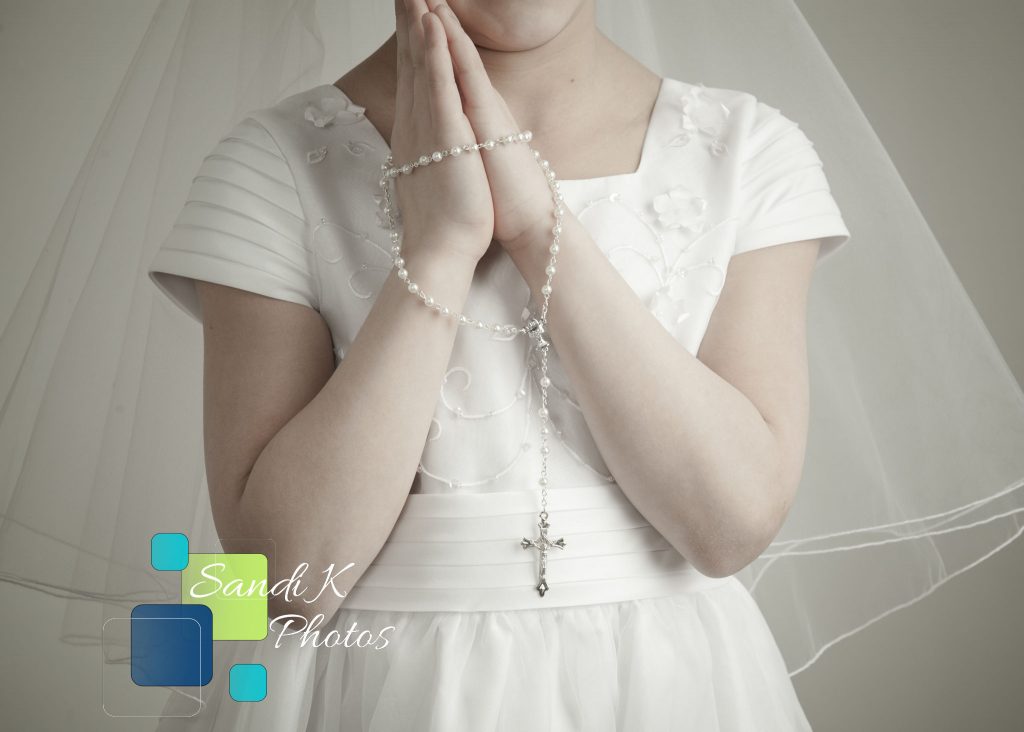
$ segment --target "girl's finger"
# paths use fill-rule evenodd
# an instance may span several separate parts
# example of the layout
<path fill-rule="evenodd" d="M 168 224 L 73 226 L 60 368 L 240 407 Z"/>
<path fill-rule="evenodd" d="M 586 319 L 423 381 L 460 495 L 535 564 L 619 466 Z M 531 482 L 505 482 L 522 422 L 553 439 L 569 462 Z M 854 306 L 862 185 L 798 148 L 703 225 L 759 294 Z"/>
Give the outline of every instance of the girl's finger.
<path fill-rule="evenodd" d="M 410 65 L 412 69 L 413 87 L 411 110 L 414 118 L 424 114 L 429 114 L 429 89 L 427 84 L 424 52 L 425 43 L 422 16 L 427 10 L 424 0 L 405 0 L 408 20 L 407 27 L 410 56 Z"/>
<path fill-rule="evenodd" d="M 408 119 L 411 112 L 411 105 L 413 94 L 413 77 L 408 39 L 408 11 L 406 7 L 408 0 L 394 0 L 396 22 L 397 68 L 397 77 L 395 119 Z"/>
<path fill-rule="evenodd" d="M 455 122 L 462 116 L 462 106 L 450 56 L 444 27 L 438 17 L 432 11 L 422 15 L 425 39 L 425 74 L 429 91 L 429 108 L 432 122 L 436 130 L 445 135 L 456 129 Z M 465 144 L 460 141 L 441 140 L 443 144 Z"/>
<path fill-rule="evenodd" d="M 452 9 L 444 3 L 438 3 L 434 11 L 442 21 L 449 41 L 449 47 L 457 82 L 463 94 L 465 111 L 470 120 L 474 122 L 474 115 L 493 110 L 495 102 L 492 86 L 488 75 L 474 43 L 465 32 Z M 493 124 L 493 119 L 488 121 Z"/>

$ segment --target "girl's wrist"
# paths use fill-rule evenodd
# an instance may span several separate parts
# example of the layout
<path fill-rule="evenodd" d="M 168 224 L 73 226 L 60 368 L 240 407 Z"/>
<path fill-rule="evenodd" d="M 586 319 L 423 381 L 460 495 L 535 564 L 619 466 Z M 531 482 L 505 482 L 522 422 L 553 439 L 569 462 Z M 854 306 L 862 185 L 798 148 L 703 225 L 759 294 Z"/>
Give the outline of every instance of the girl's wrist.
<path fill-rule="evenodd" d="M 547 281 L 546 269 L 551 261 L 552 254 L 551 247 L 554 242 L 553 222 L 545 222 L 508 243 L 502 243 L 513 262 L 519 270 L 534 294 L 539 297 L 540 289 Z M 580 224 L 569 209 L 563 205 L 563 211 L 558 243 L 559 249 L 555 257 L 560 257 L 567 243 L 571 240 L 573 233 Z"/>
<path fill-rule="evenodd" d="M 404 268 L 412 280 L 425 284 L 429 281 L 442 283 L 454 281 L 471 280 L 479 259 L 472 251 L 472 247 L 459 245 L 448 241 L 442 242 L 428 239 L 417 242 L 415 247 L 403 246 L 401 254 Z"/>

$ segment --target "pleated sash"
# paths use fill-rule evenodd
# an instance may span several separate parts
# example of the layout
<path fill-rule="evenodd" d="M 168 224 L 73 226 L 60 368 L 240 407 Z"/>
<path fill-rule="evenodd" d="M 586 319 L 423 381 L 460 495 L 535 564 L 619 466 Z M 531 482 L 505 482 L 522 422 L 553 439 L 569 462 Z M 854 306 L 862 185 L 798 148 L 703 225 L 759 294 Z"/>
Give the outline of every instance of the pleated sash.
<path fill-rule="evenodd" d="M 418 611 L 482 611 L 561 607 L 649 598 L 703 590 L 735 580 L 731 577 L 715 578 L 701 574 L 650 525 L 613 482 L 592 486 L 548 490 L 549 540 L 565 539 L 566 547 L 549 549 L 546 578 L 549 589 L 542 598 L 538 592 L 539 550 L 522 548 L 521 539 L 538 537 L 539 491 L 526 490 L 490 493 L 411 494 L 386 544 L 343 601 L 343 608 Z"/>

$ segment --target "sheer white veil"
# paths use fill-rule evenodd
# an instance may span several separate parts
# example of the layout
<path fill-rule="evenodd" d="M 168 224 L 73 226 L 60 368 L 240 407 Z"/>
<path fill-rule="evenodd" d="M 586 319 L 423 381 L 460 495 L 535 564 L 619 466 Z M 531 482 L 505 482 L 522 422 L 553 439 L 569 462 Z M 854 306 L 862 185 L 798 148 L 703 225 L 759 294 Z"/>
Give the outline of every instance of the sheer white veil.
<path fill-rule="evenodd" d="M 149 538 L 158 531 L 182 531 L 203 551 L 218 551 L 204 479 L 202 440 L 202 330 L 158 294 L 146 276 L 146 265 L 169 230 L 204 155 L 247 112 L 338 77 L 383 42 L 394 29 L 393 4 L 376 0 L 237 0 L 164 0 L 159 7 L 62 210 L 0 336 L 0 580 L 33 588 L 68 603 L 61 638 L 70 643 L 99 643 L 104 618 L 127 616 L 135 602 L 179 599 L 174 579 L 149 567 Z M 816 272 L 809 309 L 812 424 L 800 494 L 780 535 L 762 557 L 739 574 L 765 614 L 792 675 L 808 668 L 829 646 L 913 602 L 1005 546 L 1021 533 L 1024 494 L 1024 396 L 879 140 L 793 0 L 598 0 L 599 25 L 606 35 L 663 77 L 750 92 L 800 124 L 815 145 L 853 240 Z M 103 648 L 109 661 L 124 657 L 117 638 L 107 638 Z"/>

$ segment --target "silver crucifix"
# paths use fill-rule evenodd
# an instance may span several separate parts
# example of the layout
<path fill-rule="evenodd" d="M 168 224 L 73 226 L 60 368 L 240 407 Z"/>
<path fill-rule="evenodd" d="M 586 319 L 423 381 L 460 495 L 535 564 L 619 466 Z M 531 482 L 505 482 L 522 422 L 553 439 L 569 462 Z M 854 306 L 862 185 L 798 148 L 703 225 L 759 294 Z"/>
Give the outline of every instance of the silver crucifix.
<path fill-rule="evenodd" d="M 525 549 L 534 548 L 539 550 L 540 556 L 539 583 L 536 588 L 542 598 L 549 588 L 546 582 L 546 571 L 548 550 L 553 547 L 564 549 L 565 545 L 564 537 L 553 541 L 548 539 L 547 534 L 548 525 L 546 511 L 541 511 L 539 525 L 539 538 L 532 540 L 524 537 L 521 542 L 521 546 Z"/>

